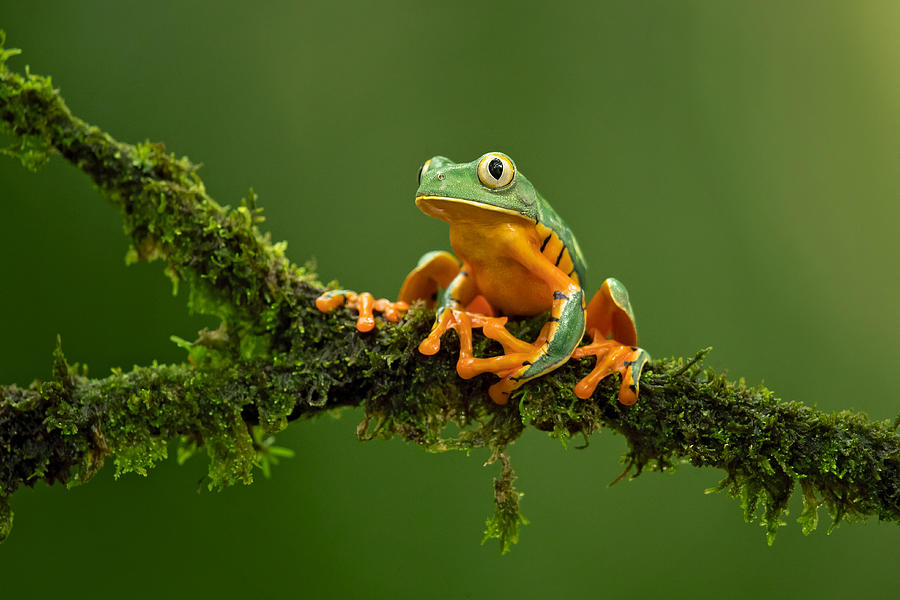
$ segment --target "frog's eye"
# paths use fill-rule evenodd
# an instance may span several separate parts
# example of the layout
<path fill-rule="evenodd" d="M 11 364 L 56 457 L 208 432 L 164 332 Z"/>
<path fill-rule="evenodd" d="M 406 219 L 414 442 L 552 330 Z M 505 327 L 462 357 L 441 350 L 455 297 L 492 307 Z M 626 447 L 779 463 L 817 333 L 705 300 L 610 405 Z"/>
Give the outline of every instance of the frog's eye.
<path fill-rule="evenodd" d="M 418 183 L 421 184 L 422 175 L 423 175 L 428 172 L 428 169 L 432 159 L 428 159 L 419 169 L 418 174 Z"/>
<path fill-rule="evenodd" d="M 480 181 L 486 186 L 490 188 L 498 188 L 503 187 L 511 183 L 515 174 L 515 169 L 511 161 L 505 156 L 498 154 L 487 154 L 480 162 L 477 170 Z"/>

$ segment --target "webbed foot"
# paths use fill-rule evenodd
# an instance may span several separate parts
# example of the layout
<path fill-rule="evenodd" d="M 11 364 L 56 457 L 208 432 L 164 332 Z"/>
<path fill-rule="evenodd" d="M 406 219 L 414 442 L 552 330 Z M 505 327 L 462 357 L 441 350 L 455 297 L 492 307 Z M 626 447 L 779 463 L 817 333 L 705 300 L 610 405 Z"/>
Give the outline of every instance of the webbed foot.
<path fill-rule="evenodd" d="M 328 312 L 343 305 L 358 311 L 357 330 L 361 332 L 371 331 L 375 326 L 374 312 L 380 312 L 387 321 L 398 322 L 409 308 L 409 304 L 402 301 L 392 302 L 383 298 L 375 300 L 371 293 L 365 292 L 358 294 L 350 290 L 332 290 L 324 293 L 316 299 L 315 303 L 317 308 L 322 312 Z"/>
<path fill-rule="evenodd" d="M 590 398 L 601 380 L 612 373 L 617 372 L 621 375 L 621 384 L 619 392 L 619 402 L 624 405 L 632 405 L 637 401 L 640 376 L 643 368 L 649 360 L 649 354 L 644 350 L 638 347 L 625 345 L 617 341 L 605 339 L 596 330 L 592 335 L 594 341 L 575 350 L 572 355 L 573 358 L 584 358 L 590 356 L 596 357 L 597 361 L 591 373 L 576 384 L 575 389 L 576 396 L 582 399 Z"/>
<path fill-rule="evenodd" d="M 520 340 L 506 330 L 507 317 L 493 317 L 461 310 L 444 309 L 439 315 L 428 337 L 419 344 L 419 352 L 431 356 L 439 351 L 441 337 L 450 329 L 456 329 L 460 342 L 460 352 L 457 364 L 457 373 L 464 379 L 469 379 L 483 373 L 493 373 L 502 379 L 488 389 L 490 397 L 496 404 L 507 404 L 510 392 L 522 384 L 511 381 L 507 378 L 540 355 L 540 348 L 546 338 L 544 334 L 533 344 Z M 472 330 L 481 327 L 485 336 L 499 342 L 504 348 L 504 355 L 485 358 L 474 357 Z"/>

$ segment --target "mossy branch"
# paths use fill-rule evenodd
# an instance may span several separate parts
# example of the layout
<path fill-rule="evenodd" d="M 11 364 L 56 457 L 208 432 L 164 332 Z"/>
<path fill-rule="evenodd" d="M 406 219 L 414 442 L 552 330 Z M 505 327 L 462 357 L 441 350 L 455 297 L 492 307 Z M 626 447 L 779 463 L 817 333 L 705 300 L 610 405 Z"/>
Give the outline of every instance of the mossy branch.
<path fill-rule="evenodd" d="M 900 439 L 889 422 L 873 422 L 860 413 L 825 414 L 800 404 L 781 402 L 764 387 L 747 387 L 701 366 L 702 352 L 691 361 L 672 359 L 653 362 L 643 378 L 640 401 L 630 408 L 618 404 L 616 381 L 604 381 L 591 401 L 577 400 L 571 389 L 591 366 L 577 360 L 525 386 L 510 406 L 496 406 L 486 397 L 490 376 L 465 381 L 456 376 L 453 335 L 439 357 L 424 357 L 415 350 L 434 316 L 418 306 L 398 325 L 379 322 L 375 332 L 359 335 L 347 310 L 323 316 L 312 304 L 322 289 L 309 269 L 295 266 L 284 257 L 284 245 L 274 244 L 256 228 L 261 219 L 253 193 L 234 210 L 219 206 L 207 195 L 192 163 L 167 153 L 161 144 L 124 144 L 72 115 L 47 77 L 9 72 L 5 61 L 17 51 L 5 50 L 0 32 L 0 127 L 17 141 L 4 151 L 35 170 L 57 152 L 91 177 L 122 214 L 135 261 L 163 260 L 174 283 L 187 282 L 191 308 L 221 318 L 220 329 L 201 332 L 195 343 L 174 339 L 189 352 L 184 364 L 141 367 L 92 380 L 55 350 L 51 377 L 28 387 L 0 386 L 0 540 L 8 534 L 12 516 L 7 500 L 20 485 L 38 482 L 76 484 L 87 482 L 109 456 L 120 472 L 144 472 L 166 456 L 170 441 L 181 442 L 180 458 L 202 447 L 210 457 L 209 487 L 252 481 L 253 467 L 266 468 L 281 452 L 268 437 L 295 419 L 346 406 L 363 406 L 366 418 L 357 431 L 362 439 L 401 437 L 431 450 L 487 448 L 503 467 L 495 486 L 496 513 L 488 522 L 487 536 L 499 538 L 504 551 L 516 540 L 521 517 L 506 449 L 529 425 L 562 439 L 589 435 L 604 426 L 623 434 L 629 446 L 624 460 L 639 473 L 646 468 L 667 469 L 682 461 L 726 471 L 719 488 L 740 499 L 747 520 L 760 519 L 772 540 L 798 483 L 805 507 L 799 519 L 806 534 L 816 528 L 818 508 L 824 505 L 836 523 L 845 518 L 900 519 Z M 540 318 L 512 323 L 515 334 L 533 337 L 542 323 Z M 478 338 L 480 352 L 497 352 L 488 340 Z M 449 424 L 456 424 L 454 436 L 445 433 Z"/>

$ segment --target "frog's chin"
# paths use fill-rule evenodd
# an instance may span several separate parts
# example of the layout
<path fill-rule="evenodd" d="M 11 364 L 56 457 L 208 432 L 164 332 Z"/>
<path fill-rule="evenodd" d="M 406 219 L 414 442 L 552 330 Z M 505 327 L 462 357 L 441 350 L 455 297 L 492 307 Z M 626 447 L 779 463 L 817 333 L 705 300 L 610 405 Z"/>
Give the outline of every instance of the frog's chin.
<path fill-rule="evenodd" d="M 473 200 L 429 195 L 420 195 L 415 198 L 416 205 L 421 211 L 430 216 L 449 222 L 467 221 L 504 220 L 508 221 L 512 217 L 528 221 L 528 219 L 516 211 Z"/>

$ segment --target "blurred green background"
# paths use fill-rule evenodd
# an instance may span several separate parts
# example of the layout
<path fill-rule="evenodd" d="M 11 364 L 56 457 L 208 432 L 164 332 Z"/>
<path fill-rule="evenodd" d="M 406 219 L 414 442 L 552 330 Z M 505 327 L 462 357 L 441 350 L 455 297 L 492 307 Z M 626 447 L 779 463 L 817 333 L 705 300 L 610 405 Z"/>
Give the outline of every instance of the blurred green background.
<path fill-rule="evenodd" d="M 138 2 L 5 2 L 0 15 L 10 46 L 25 49 L 12 67 L 51 75 L 75 114 L 125 141 L 164 141 L 169 150 L 204 164 L 201 174 L 215 199 L 234 206 L 251 186 L 260 194 L 274 240 L 287 240 L 293 261 L 316 257 L 322 279 L 390 296 L 423 251 L 449 247 L 446 224 L 423 216 L 411 203 L 417 167 L 433 153 L 468 161 L 491 149 L 506 151 L 572 226 L 589 261 L 589 287 L 612 275 L 626 282 L 637 313 L 643 345 L 656 356 L 687 355 L 712 344 L 711 365 L 827 411 L 851 408 L 883 420 L 898 413 L 895 385 L 900 320 L 896 225 L 900 216 L 900 70 L 900 5 L 893 2 L 754 2 L 442 3 Z M 478 545 L 497 466 L 482 467 L 486 453 L 430 455 L 400 441 L 359 443 L 354 434 L 360 412 L 292 425 L 278 440 L 298 455 L 275 469 L 272 479 L 218 493 L 195 493 L 206 466 L 199 457 L 178 468 L 172 458 L 146 478 L 130 474 L 113 483 L 110 467 L 81 489 L 27 488 L 14 495 L 15 528 L 0 550 L 2 597 L 156 597 L 485 598 L 597 595 L 670 598 L 883 597 L 900 584 L 900 530 L 893 524 L 844 525 L 826 537 L 827 520 L 808 538 L 795 522 L 800 502 L 770 549 L 759 526 L 744 524 L 736 501 L 703 492 L 721 473 L 688 467 L 607 487 L 621 470 L 622 439 L 604 431 L 585 451 L 569 450 L 538 432 L 528 432 L 511 450 L 529 524 L 512 554 L 501 558 L 495 544 Z M 36 176 L 6 157 L 0 160 L 0 382 L 24 384 L 47 375 L 57 333 L 70 360 L 86 362 L 97 377 L 114 367 L 184 359 L 168 335 L 190 338 L 211 320 L 186 312 L 184 294 L 174 298 L 158 263 L 125 268 L 121 220 L 81 173 L 58 158 Z"/>

